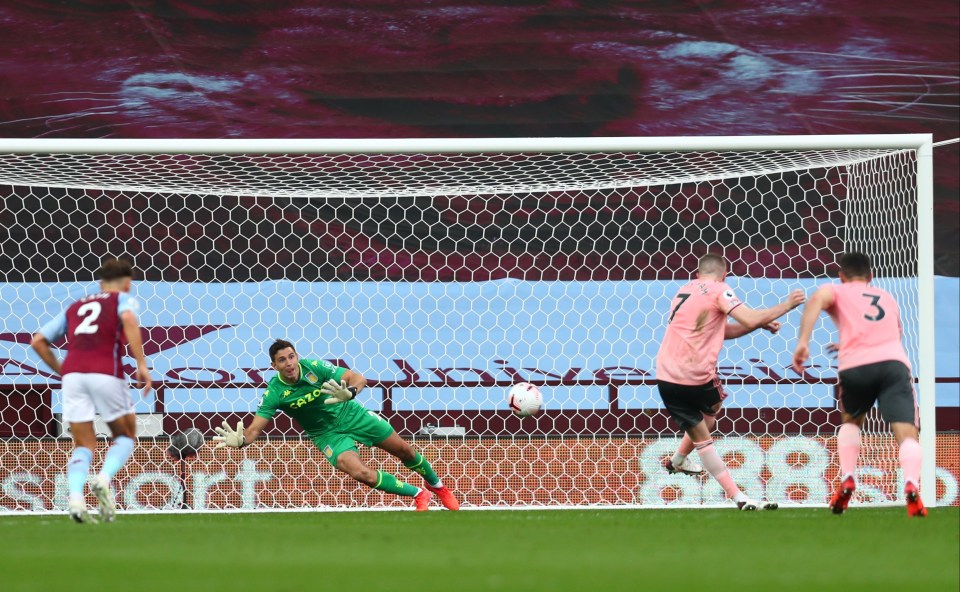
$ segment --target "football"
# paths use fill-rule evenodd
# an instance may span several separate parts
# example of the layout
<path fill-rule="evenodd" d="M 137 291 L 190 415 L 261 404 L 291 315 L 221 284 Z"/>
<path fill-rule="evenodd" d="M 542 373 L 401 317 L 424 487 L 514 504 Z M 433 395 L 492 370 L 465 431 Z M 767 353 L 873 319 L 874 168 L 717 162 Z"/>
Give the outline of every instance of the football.
<path fill-rule="evenodd" d="M 520 417 L 532 416 L 540 412 L 543 402 L 543 397 L 541 392 L 538 387 L 529 383 L 521 382 L 513 386 L 508 393 L 508 404 L 511 411 L 516 415 Z"/>

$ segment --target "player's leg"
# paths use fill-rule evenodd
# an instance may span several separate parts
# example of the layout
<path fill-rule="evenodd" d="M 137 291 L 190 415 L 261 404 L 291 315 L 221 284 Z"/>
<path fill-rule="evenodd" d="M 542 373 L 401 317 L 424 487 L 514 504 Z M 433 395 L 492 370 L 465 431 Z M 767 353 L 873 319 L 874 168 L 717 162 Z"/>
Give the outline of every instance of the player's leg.
<path fill-rule="evenodd" d="M 127 462 L 132 454 L 136 440 L 136 414 L 127 414 L 107 423 L 113 437 L 113 442 L 107 452 L 99 475 L 109 483 L 119 471 Z"/>
<path fill-rule="evenodd" d="M 357 441 L 369 446 L 375 446 L 398 458 L 407 467 L 423 476 L 425 483 L 424 491 L 428 494 L 437 494 L 445 507 L 452 510 L 459 509 L 459 503 L 451 492 L 443 486 L 430 464 L 407 442 L 398 436 L 390 424 L 377 413 L 364 409 L 358 405 L 345 411 L 350 417 L 341 416 L 341 427 Z M 427 509 L 420 504 L 429 503 L 429 497 L 421 496 L 416 499 L 418 510 Z"/>
<path fill-rule="evenodd" d="M 840 470 L 840 484 L 828 504 L 833 513 L 842 514 L 846 509 L 856 489 L 856 472 L 861 444 L 861 427 L 865 419 L 866 415 L 853 416 L 841 410 L 842 423 L 837 433 L 837 447 Z"/>
<path fill-rule="evenodd" d="M 776 509 L 776 504 L 753 501 L 740 490 L 729 473 L 725 463 L 716 450 L 704 417 L 705 414 L 715 415 L 719 412 L 722 402 L 719 390 L 713 385 L 692 386 L 680 385 L 658 381 L 658 389 L 668 413 L 680 426 L 690 438 L 704 467 L 721 486 L 727 495 L 743 510 Z"/>
<path fill-rule="evenodd" d="M 390 473 L 373 469 L 363 463 L 355 447 L 343 451 L 336 455 L 335 467 L 358 481 L 378 490 L 398 495 L 415 498 L 416 511 L 426 511 L 429 507 L 429 502 L 432 495 L 429 491 L 415 487 L 400 480 Z"/>
<path fill-rule="evenodd" d="M 739 488 L 734 481 L 725 463 L 716 450 L 705 419 L 686 429 L 686 433 L 691 439 L 703 465 L 715 480 L 721 485 L 727 496 L 733 500 L 741 510 L 752 510 L 761 509 L 761 505 L 749 499 Z M 716 411 L 719 411 L 719 401 L 716 405 Z"/>
<path fill-rule="evenodd" d="M 378 471 L 364 464 L 360 458 L 358 452 L 351 450 L 346 450 L 338 454 L 335 465 L 337 469 L 345 473 L 355 480 L 372 488 L 376 488 L 379 483 L 383 480 L 380 476 Z M 414 495 L 417 493 L 412 490 L 389 491 L 388 488 L 383 490 L 400 495 Z"/>
<path fill-rule="evenodd" d="M 358 405 L 359 412 L 348 409 L 341 414 L 341 427 L 343 431 L 332 432 L 315 437 L 314 443 L 323 453 L 326 459 L 337 469 L 347 474 L 355 480 L 375 489 L 389 493 L 414 498 L 417 511 L 427 511 L 432 494 L 428 491 L 403 482 L 390 473 L 373 469 L 361 461 L 357 448 L 357 440 L 370 446 L 371 442 L 361 428 L 365 425 L 369 428 L 370 424 L 364 424 L 363 418 L 367 413 Z M 392 432 L 388 423 L 387 428 Z"/>
<path fill-rule="evenodd" d="M 705 472 L 703 467 L 688 457 L 694 450 L 694 444 L 692 438 L 685 432 L 677 450 L 671 458 L 667 460 L 664 466 L 669 473 L 683 473 L 689 475 L 700 475 Z M 706 425 L 708 433 L 712 433 L 716 425 L 717 419 L 716 415 L 704 413 L 704 421 Z"/>
<path fill-rule="evenodd" d="M 374 445 L 399 459 L 406 467 L 422 476 L 425 482 L 425 486 L 428 490 L 437 495 L 440 500 L 447 509 L 455 511 L 459 509 L 459 502 L 451 491 L 445 487 L 427 460 L 406 441 L 399 437 L 392 429 L 391 434 Z"/>
<path fill-rule="evenodd" d="M 837 432 L 837 451 L 840 469 L 840 482 L 828 505 L 834 514 L 842 514 L 846 509 L 856 490 L 856 475 L 861 445 L 861 428 L 867 413 L 874 405 L 876 401 L 877 386 L 875 374 L 870 369 L 871 364 L 839 372 L 839 388 L 838 405 L 841 412 L 842 423 Z"/>
<path fill-rule="evenodd" d="M 94 398 L 97 409 L 107 424 L 113 437 L 113 441 L 106 454 L 100 471 L 94 479 L 91 489 L 98 499 L 101 519 L 108 522 L 114 519 L 116 506 L 111 484 L 115 475 L 127 462 L 132 454 L 135 445 L 136 431 L 136 417 L 133 411 L 133 404 L 125 381 L 114 376 L 89 374 L 89 380 L 95 383 Z"/>
<path fill-rule="evenodd" d="M 135 414 L 128 414 L 107 423 L 113 437 L 113 441 L 106 454 L 100 471 L 94 478 L 91 489 L 96 496 L 99 504 L 101 519 L 107 522 L 113 521 L 116 510 L 116 504 L 111 485 L 115 475 L 127 462 L 131 456 L 135 446 L 135 434 L 136 418 Z"/>
<path fill-rule="evenodd" d="M 690 475 L 699 475 L 705 472 L 703 467 L 688 458 L 694 449 L 694 442 L 687 433 L 684 433 L 677 450 L 672 457 L 663 465 L 670 474 L 679 472 Z M 712 433 L 715 428 L 717 421 L 717 416 L 723 401 L 727 396 L 719 382 L 715 380 L 713 385 L 719 393 L 721 405 L 717 407 L 716 412 L 709 412 L 705 411 L 702 413 L 708 432 Z"/>
<path fill-rule="evenodd" d="M 887 380 L 878 397 L 878 405 L 884 420 L 890 424 L 892 432 L 899 446 L 899 458 L 904 481 L 904 490 L 909 516 L 922 517 L 928 515 L 919 494 L 920 476 L 922 462 L 922 449 L 919 443 L 919 434 L 918 430 L 919 416 L 915 395 L 909 370 L 906 366 L 898 362 L 884 362 L 881 369 Z"/>
<path fill-rule="evenodd" d="M 839 460 L 841 471 L 841 480 L 848 478 L 855 478 L 856 469 L 858 462 L 861 444 L 861 428 L 866 416 L 865 414 L 854 416 L 841 411 L 842 422 L 837 434 L 837 444 Z"/>
<path fill-rule="evenodd" d="M 902 473 L 904 477 L 904 495 L 907 503 L 908 515 L 914 517 L 923 517 L 927 515 L 927 511 L 920 497 L 919 482 L 922 463 L 922 449 L 918 440 L 918 430 L 914 424 L 903 422 L 893 422 L 890 427 L 899 445 L 899 457 Z"/>
<path fill-rule="evenodd" d="M 92 420 L 87 422 L 70 422 L 70 429 L 74 444 L 74 449 L 68 462 L 67 471 L 69 498 L 68 504 L 69 514 L 72 519 L 79 523 L 95 521 L 88 513 L 86 505 L 84 492 L 96 443 L 95 433 Z"/>
<path fill-rule="evenodd" d="M 63 410 L 63 419 L 69 423 L 74 445 L 74 449 L 68 461 L 67 468 L 68 491 L 69 495 L 68 506 L 69 515 L 76 522 L 90 522 L 94 520 L 88 513 L 85 501 L 84 491 L 96 443 L 93 421 L 95 417 L 95 409 L 92 400 L 86 392 L 82 374 L 71 373 L 64 376 L 62 382 Z"/>

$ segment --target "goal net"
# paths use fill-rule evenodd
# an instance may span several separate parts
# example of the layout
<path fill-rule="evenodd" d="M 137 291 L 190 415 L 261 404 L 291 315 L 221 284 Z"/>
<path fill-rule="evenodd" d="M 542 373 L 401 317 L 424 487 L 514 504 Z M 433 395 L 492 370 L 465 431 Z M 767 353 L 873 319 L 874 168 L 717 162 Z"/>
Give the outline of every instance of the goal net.
<path fill-rule="evenodd" d="M 337 473 L 294 423 L 279 415 L 256 444 L 237 452 L 202 446 L 195 457 L 180 461 L 167 454 L 199 433 L 208 439 L 223 421 L 249 423 L 272 371 L 266 349 L 276 337 L 293 341 L 302 357 L 328 360 L 366 375 L 370 387 L 357 399 L 413 442 L 468 507 L 722 505 L 723 493 L 713 479 L 667 474 L 661 462 L 675 450 L 681 434 L 662 408 L 655 386 L 654 362 L 672 297 L 706 252 L 723 254 L 732 264 L 728 281 L 751 308 L 772 306 L 797 287 L 809 293 L 836 273 L 835 260 L 846 248 L 867 251 L 875 259 L 877 283 L 897 296 L 902 307 L 906 346 L 919 381 L 926 459 L 934 459 L 931 248 L 920 228 L 930 223 L 929 136 L 352 141 L 9 141 L 0 148 L 0 482 L 0 510 L 53 511 L 66 505 L 65 462 L 72 445 L 60 418 L 60 382 L 29 348 L 30 335 L 71 300 L 98 289 L 92 275 L 106 255 L 129 258 L 138 272 L 134 289 L 156 392 L 136 403 L 140 439 L 133 458 L 116 480 L 119 506 L 126 509 L 292 509 L 408 506 L 408 500 L 370 490 Z M 811 368 L 801 376 L 788 368 L 800 317 L 795 310 L 778 336 L 760 331 L 726 344 L 718 366 L 728 396 L 715 433 L 718 448 L 747 494 L 787 503 L 824 505 L 835 480 L 836 370 L 824 346 L 837 338 L 828 320 L 815 330 Z M 895 445 L 878 417 L 864 434 L 859 502 L 895 502 L 900 492 Z M 546 407 L 537 417 L 517 418 L 507 409 L 506 392 L 520 380 L 540 385 Z M 363 461 L 419 485 L 419 478 L 378 448 L 360 448 Z M 935 482 L 930 461 L 923 482 Z M 101 439 L 94 467 L 108 445 Z"/>

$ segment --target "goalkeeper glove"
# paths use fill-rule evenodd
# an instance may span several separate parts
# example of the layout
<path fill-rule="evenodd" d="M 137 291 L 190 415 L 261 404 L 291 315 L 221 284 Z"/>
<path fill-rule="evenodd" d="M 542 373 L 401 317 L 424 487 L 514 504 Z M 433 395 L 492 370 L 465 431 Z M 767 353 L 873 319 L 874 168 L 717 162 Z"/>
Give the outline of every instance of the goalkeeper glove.
<path fill-rule="evenodd" d="M 325 404 L 335 404 L 351 400 L 357 395 L 357 389 L 351 386 L 347 386 L 346 382 L 342 380 L 339 383 L 331 379 L 324 383 L 321 388 L 321 392 L 330 398 L 325 399 Z"/>
<path fill-rule="evenodd" d="M 244 428 L 242 421 L 238 421 L 236 430 L 233 430 L 225 420 L 222 428 L 215 428 L 215 432 L 219 435 L 212 438 L 219 444 L 214 448 L 220 448 L 225 446 L 239 449 L 247 445 L 243 432 Z"/>

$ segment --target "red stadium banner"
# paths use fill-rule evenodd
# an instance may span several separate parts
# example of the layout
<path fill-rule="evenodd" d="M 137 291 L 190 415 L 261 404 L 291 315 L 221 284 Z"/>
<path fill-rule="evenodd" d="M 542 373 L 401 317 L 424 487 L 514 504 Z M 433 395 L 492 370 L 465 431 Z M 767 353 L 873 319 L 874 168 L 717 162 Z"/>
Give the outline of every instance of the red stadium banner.
<path fill-rule="evenodd" d="M 659 465 L 677 444 L 674 439 L 628 437 L 591 439 L 416 439 L 416 446 L 434 461 L 435 468 L 466 504 L 477 506 L 636 505 L 660 506 L 723 503 L 722 493 L 712 479 L 666 474 Z M 289 508 L 404 507 L 410 501 L 368 489 L 335 472 L 311 443 L 299 440 L 268 440 L 239 452 L 214 451 L 205 447 L 193 461 L 172 461 L 166 455 L 167 439 L 141 440 L 131 461 L 115 480 L 119 507 L 127 509 L 278 509 Z M 824 504 L 837 479 L 834 437 L 793 436 L 718 437 L 717 448 L 724 456 L 736 481 L 750 494 L 788 503 Z M 0 441 L 0 511 L 47 511 L 66 508 L 67 491 L 64 467 L 72 446 L 68 440 Z M 902 489 L 896 459 L 896 445 L 890 437 L 864 437 L 862 462 L 856 502 L 894 502 Z M 960 434 L 954 432 L 937 434 L 937 505 L 960 505 Z M 360 454 L 371 467 L 386 470 L 419 484 L 419 479 L 382 451 L 364 448 Z M 34 458 L 33 469 L 21 471 L 23 454 Z M 101 442 L 95 463 L 101 460 L 107 445 Z"/>

